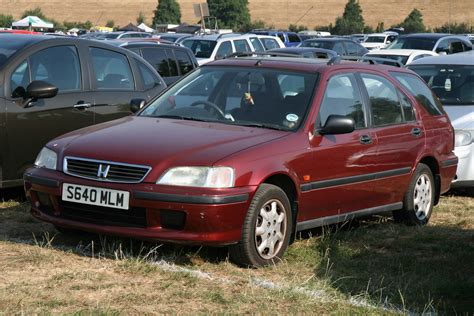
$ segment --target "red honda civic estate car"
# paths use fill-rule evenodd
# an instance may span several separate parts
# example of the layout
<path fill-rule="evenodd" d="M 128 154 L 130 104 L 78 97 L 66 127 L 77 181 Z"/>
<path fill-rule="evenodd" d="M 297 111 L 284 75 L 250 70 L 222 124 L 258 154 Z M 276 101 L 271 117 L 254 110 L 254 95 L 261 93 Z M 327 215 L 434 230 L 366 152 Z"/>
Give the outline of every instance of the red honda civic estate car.
<path fill-rule="evenodd" d="M 258 56 L 220 60 L 197 69 L 169 88 L 133 116 L 81 129 L 50 141 L 40 152 L 33 168 L 25 172 L 25 189 L 31 201 L 31 212 L 36 218 L 54 224 L 60 231 L 77 230 L 177 243 L 229 246 L 230 258 L 239 265 L 260 266 L 279 261 L 296 232 L 376 213 L 392 213 L 395 220 L 417 225 L 426 225 L 441 193 L 447 191 L 456 171 L 457 157 L 453 154 L 454 142 L 453 128 L 439 101 L 422 80 L 412 71 L 388 66 L 340 61 Z"/>

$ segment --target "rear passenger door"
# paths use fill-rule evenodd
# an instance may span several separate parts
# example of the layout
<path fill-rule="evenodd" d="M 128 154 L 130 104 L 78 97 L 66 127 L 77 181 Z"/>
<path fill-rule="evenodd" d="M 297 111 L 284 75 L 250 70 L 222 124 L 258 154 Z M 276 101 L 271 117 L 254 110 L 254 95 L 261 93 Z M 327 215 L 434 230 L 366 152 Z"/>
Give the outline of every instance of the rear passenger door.
<path fill-rule="evenodd" d="M 329 115 L 345 115 L 353 118 L 356 124 L 356 129 L 352 133 L 332 135 L 320 135 L 316 132 L 310 141 L 313 158 L 313 164 L 308 167 L 308 174 L 312 181 L 301 186 L 303 197 L 301 203 L 301 209 L 308 217 L 301 220 L 335 215 L 368 208 L 374 205 L 372 198 L 372 183 L 369 176 L 376 170 L 375 164 L 377 139 L 368 126 L 367 118 L 368 116 L 356 75 L 352 73 L 338 73 L 331 76 L 327 82 L 316 123 L 317 127 L 324 126 Z"/>
<path fill-rule="evenodd" d="M 107 121 L 132 114 L 129 102 L 133 99 L 140 99 L 149 100 L 166 86 L 162 84 L 155 78 L 157 82 L 146 87 L 144 84 L 144 75 L 136 65 L 134 60 L 129 59 L 127 55 L 120 52 L 97 47 L 89 47 L 91 66 L 91 82 L 94 92 L 93 91 L 94 103 L 91 109 L 94 113 L 94 122 L 98 123 Z M 155 76 L 153 71 L 151 76 Z"/>
<path fill-rule="evenodd" d="M 414 108 L 409 98 L 387 79 L 380 75 L 369 73 L 361 73 L 360 75 L 370 109 L 370 119 L 372 128 L 378 141 L 376 163 L 378 171 L 378 176 L 374 183 L 373 198 L 377 205 L 400 202 L 409 181 L 412 168 L 420 153 L 417 149 L 424 147 L 425 140 L 423 126 L 416 118 Z"/>

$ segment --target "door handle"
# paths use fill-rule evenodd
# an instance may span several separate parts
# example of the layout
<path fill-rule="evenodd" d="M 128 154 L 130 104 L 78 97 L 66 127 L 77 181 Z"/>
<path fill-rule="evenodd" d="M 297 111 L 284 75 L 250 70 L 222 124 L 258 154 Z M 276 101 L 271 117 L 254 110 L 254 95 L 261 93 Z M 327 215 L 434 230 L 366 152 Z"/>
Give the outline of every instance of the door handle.
<path fill-rule="evenodd" d="M 415 127 L 417 128 L 413 128 L 411 131 L 411 134 L 416 137 L 420 136 L 422 132 L 421 128 Z"/>
<path fill-rule="evenodd" d="M 372 144 L 372 137 L 368 135 L 363 135 L 361 136 L 360 137 L 360 143 L 363 144 Z"/>
<path fill-rule="evenodd" d="M 83 110 L 91 107 L 91 103 L 78 102 L 77 104 L 73 105 L 74 108 L 79 110 Z"/>

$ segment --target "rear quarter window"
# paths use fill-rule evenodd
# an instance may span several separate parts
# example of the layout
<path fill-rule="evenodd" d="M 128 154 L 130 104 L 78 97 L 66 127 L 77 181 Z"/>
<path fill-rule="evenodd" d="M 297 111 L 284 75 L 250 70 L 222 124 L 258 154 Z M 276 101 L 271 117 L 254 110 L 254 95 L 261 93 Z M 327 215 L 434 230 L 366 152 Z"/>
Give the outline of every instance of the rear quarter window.
<path fill-rule="evenodd" d="M 391 72 L 392 77 L 393 77 L 413 95 L 416 99 L 425 109 L 429 114 L 434 115 L 440 115 L 445 114 L 444 110 L 440 101 L 439 100 L 425 83 L 421 79 L 414 75 L 406 73 Z"/>

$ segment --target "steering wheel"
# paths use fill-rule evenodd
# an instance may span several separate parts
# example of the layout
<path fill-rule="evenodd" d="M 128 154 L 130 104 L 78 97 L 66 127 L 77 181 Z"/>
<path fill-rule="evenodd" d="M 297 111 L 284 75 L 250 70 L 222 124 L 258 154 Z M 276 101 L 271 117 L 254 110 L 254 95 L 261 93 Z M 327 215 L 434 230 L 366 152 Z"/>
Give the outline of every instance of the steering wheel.
<path fill-rule="evenodd" d="M 200 104 L 202 104 L 204 105 L 204 109 L 212 108 L 218 113 L 222 116 L 222 118 L 226 119 L 224 112 L 215 104 L 209 101 L 205 100 L 199 100 L 190 104 L 191 107 L 196 106 Z"/>

